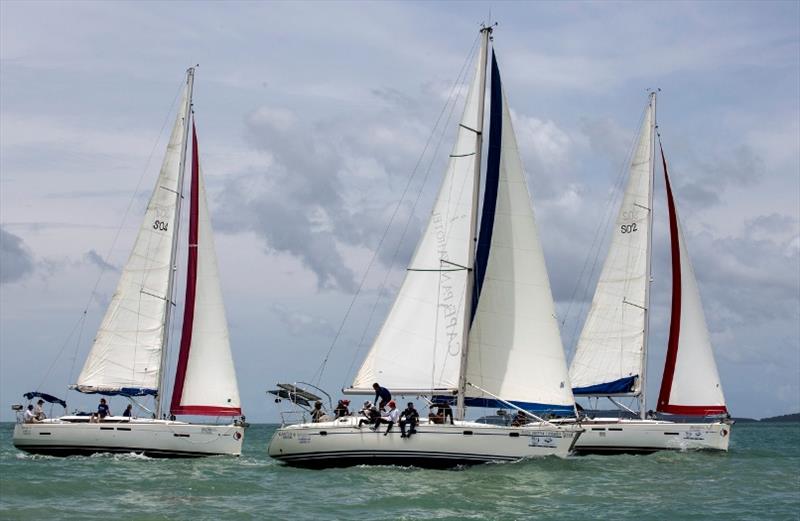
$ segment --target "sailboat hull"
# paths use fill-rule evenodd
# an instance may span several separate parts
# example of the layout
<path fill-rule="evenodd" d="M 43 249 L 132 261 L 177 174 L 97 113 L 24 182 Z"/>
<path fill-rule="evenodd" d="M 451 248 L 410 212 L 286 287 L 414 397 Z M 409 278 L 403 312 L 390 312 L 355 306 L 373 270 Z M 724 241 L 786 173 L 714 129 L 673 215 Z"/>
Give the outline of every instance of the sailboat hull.
<path fill-rule="evenodd" d="M 89 422 L 86 417 L 69 416 L 31 424 L 19 423 L 14 428 L 13 442 L 16 448 L 29 453 L 57 456 L 88 455 L 99 453 L 134 453 L 154 457 L 200 457 L 217 455 L 240 456 L 244 433 L 244 427 L 236 425 L 204 425 L 173 421 L 112 417 L 98 423 Z"/>
<path fill-rule="evenodd" d="M 723 422 L 695 423 L 678 423 L 666 421 L 606 418 L 598 418 L 591 420 L 583 420 L 581 424 L 585 430 L 575 445 L 574 451 L 578 454 L 597 454 L 650 453 L 666 450 L 690 451 L 697 450 L 728 451 L 731 433 L 731 424 Z"/>
<path fill-rule="evenodd" d="M 357 465 L 398 465 L 431 468 L 450 468 L 460 465 L 471 465 L 489 462 L 514 461 L 526 458 L 550 456 L 567 457 L 583 430 L 574 424 L 560 429 L 547 424 L 530 424 L 523 427 L 505 427 L 458 421 L 453 425 L 422 422 L 417 428 L 417 433 L 409 438 L 403 438 L 397 425 L 385 436 L 386 424 L 374 433 L 367 424 L 358 429 L 358 417 L 347 417 L 332 422 L 292 425 L 279 428 L 273 436 L 268 448 L 269 455 L 289 465 L 310 468 L 343 467 Z"/>

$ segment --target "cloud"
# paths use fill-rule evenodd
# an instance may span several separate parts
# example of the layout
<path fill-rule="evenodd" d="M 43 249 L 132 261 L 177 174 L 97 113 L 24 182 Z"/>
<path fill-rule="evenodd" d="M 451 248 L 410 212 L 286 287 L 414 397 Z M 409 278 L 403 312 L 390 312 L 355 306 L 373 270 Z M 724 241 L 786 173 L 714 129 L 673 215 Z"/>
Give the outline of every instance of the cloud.
<path fill-rule="evenodd" d="M 0 284 L 10 283 L 19 281 L 23 279 L 34 270 L 34 261 L 32 255 L 22 239 L 18 236 L 0 227 Z"/>
<path fill-rule="evenodd" d="M 288 308 L 281 305 L 275 304 L 270 308 L 280 321 L 293 336 L 302 336 L 323 337 L 332 338 L 335 333 L 335 330 L 328 321 L 312 315 Z"/>
<path fill-rule="evenodd" d="M 84 260 L 98 267 L 102 270 L 106 270 L 114 272 L 118 272 L 119 270 L 117 267 L 105 261 L 103 258 L 96 250 L 92 249 L 84 254 Z"/>

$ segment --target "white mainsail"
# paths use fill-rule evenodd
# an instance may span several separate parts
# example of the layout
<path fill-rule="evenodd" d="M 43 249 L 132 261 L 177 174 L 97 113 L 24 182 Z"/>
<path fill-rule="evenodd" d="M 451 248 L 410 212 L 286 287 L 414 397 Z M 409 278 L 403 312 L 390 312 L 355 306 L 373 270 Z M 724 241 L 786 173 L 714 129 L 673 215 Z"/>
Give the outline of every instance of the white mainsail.
<path fill-rule="evenodd" d="M 463 341 L 468 269 L 472 264 L 470 257 L 471 216 L 476 168 L 475 159 L 481 130 L 479 110 L 483 102 L 481 94 L 481 67 L 485 62 L 483 46 L 477 57 L 476 73 L 469 90 L 455 145 L 433 210 L 392 308 L 356 376 L 352 386 L 354 390 L 370 391 L 373 383 L 378 382 L 394 391 L 411 390 L 455 390 L 458 386 Z"/>
<path fill-rule="evenodd" d="M 177 227 L 173 221 L 179 192 L 179 173 L 181 154 L 184 144 L 188 90 L 188 86 L 183 96 L 157 182 L 148 204 L 144 219 L 129 258 L 122 271 L 119 282 L 98 331 L 89 354 L 75 386 L 81 392 L 121 393 L 134 395 L 156 394 L 158 390 L 165 318 L 171 297 L 168 293 L 173 236 Z"/>
<path fill-rule="evenodd" d="M 197 248 L 194 262 L 190 258 L 187 280 L 187 296 L 191 291 L 191 297 L 186 299 L 187 308 L 184 312 L 184 323 L 182 340 L 171 410 L 173 414 L 224 415 L 241 415 L 241 407 L 236 375 L 231 353 L 228 329 L 218 269 L 210 215 L 208 208 L 204 181 L 199 162 L 196 134 L 193 128 L 193 146 L 190 206 L 189 248 Z"/>
<path fill-rule="evenodd" d="M 667 171 L 666 162 L 664 158 L 664 168 L 670 220 L 670 232 L 672 248 L 673 290 L 672 312 L 667 354 L 657 409 L 661 412 L 691 415 L 727 414 L 726 404 L 712 349 L 707 326 L 697 283 L 688 253 L 676 209 Z"/>
<path fill-rule="evenodd" d="M 597 286 L 570 368 L 570 378 L 575 395 L 636 395 L 641 393 L 644 370 L 648 271 L 647 261 L 651 229 L 652 171 L 653 151 L 652 146 L 655 97 L 651 96 L 643 119 L 638 141 L 629 169 L 629 178 L 615 225 L 611 244 Z"/>
<path fill-rule="evenodd" d="M 478 302 L 470 332 L 466 380 L 494 395 L 528 409 L 572 410 L 574 402 L 568 379 L 566 363 L 545 262 L 506 97 L 502 87 L 496 59 L 492 58 L 492 107 L 487 182 L 482 220 L 492 220 L 481 225 L 481 244 L 491 236 Z M 473 405 L 504 406 L 472 388 L 467 388 L 467 395 Z M 496 185 L 496 201 L 491 201 L 490 182 Z M 485 399 L 483 403 L 474 401 L 475 397 Z"/>

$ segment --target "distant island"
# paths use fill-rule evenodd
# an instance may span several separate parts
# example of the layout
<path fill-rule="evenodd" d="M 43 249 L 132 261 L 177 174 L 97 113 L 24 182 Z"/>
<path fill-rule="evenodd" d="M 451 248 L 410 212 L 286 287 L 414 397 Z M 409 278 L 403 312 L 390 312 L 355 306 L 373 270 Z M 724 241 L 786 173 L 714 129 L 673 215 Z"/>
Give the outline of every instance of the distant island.
<path fill-rule="evenodd" d="M 792 413 L 794 414 L 789 414 L 777 416 L 766 418 L 759 420 L 762 422 L 800 422 L 800 413 Z"/>

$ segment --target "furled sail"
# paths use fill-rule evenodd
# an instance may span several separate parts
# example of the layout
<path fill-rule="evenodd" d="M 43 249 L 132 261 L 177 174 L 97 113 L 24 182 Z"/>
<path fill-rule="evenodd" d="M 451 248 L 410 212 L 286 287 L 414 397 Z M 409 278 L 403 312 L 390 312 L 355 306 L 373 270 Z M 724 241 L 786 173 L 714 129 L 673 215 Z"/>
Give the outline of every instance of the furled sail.
<path fill-rule="evenodd" d="M 84 366 L 74 387 L 81 392 L 93 393 L 137 395 L 157 395 L 165 318 L 171 296 L 167 294 L 172 263 L 172 244 L 175 224 L 181 154 L 185 132 L 188 90 L 187 86 L 170 138 L 159 176 L 146 210 L 145 216 L 129 258 L 123 269 L 116 289 L 98 331 Z"/>
<path fill-rule="evenodd" d="M 236 376 L 230 348 L 229 336 L 219 276 L 210 217 L 203 178 L 200 168 L 196 129 L 192 126 L 192 163 L 189 219 L 187 276 L 185 306 L 181 342 L 170 410 L 172 414 L 211 415 L 216 416 L 226 415 L 233 416 L 242 414 Z"/>
<path fill-rule="evenodd" d="M 701 416 L 728 413 L 714 357 L 698 288 L 677 214 L 667 170 L 667 164 L 661 149 L 667 193 L 671 243 L 672 267 L 672 309 L 666 362 L 656 410 L 666 413 Z"/>
<path fill-rule="evenodd" d="M 475 75 L 469 90 L 455 145 L 431 215 L 391 310 L 356 376 L 352 388 L 371 393 L 373 383 L 377 382 L 395 391 L 412 390 L 423 391 L 430 390 L 451 391 L 457 389 L 463 340 L 468 270 L 472 263 L 470 256 L 470 234 L 476 171 L 475 159 L 481 126 L 479 109 L 483 103 L 481 91 L 482 65 L 485 61 L 483 46 L 477 57 Z"/>
<path fill-rule="evenodd" d="M 618 216 L 615 222 L 611 244 L 597 286 L 570 368 L 570 377 L 575 395 L 638 395 L 641 391 L 645 352 L 647 272 L 647 251 L 649 247 L 652 212 L 650 207 L 652 183 L 654 96 L 651 96 L 643 119 L 638 141 L 629 169 L 629 177 Z"/>
<path fill-rule="evenodd" d="M 467 367 L 467 381 L 502 399 L 529 410 L 571 412 L 574 406 L 561 339 L 545 262 L 506 97 L 502 87 L 497 61 L 493 53 L 491 69 L 491 113 L 486 182 L 479 240 L 476 258 L 476 302 L 470 334 Z M 489 407 L 503 407 L 502 403 L 472 388 L 467 388 L 467 405 Z"/>

